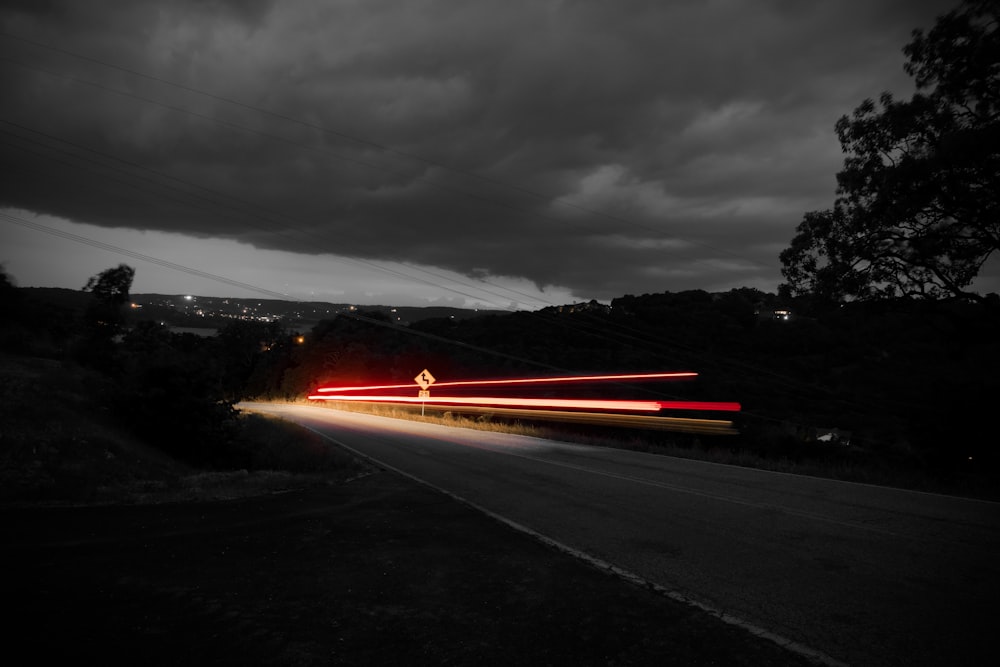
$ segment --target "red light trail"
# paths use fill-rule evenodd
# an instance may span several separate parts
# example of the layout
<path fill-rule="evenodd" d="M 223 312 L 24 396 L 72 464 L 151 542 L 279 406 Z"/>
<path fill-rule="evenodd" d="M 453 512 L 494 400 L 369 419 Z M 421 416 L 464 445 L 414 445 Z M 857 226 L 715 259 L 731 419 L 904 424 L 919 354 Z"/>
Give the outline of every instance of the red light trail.
<path fill-rule="evenodd" d="M 560 376 L 537 378 L 505 379 L 497 380 L 481 380 L 438 382 L 433 385 L 435 389 L 442 387 L 501 385 L 556 384 L 579 382 L 595 382 L 659 380 L 676 379 L 690 379 L 698 376 L 697 372 L 669 372 L 662 373 L 620 374 L 580 376 Z M 315 391 L 322 393 L 335 393 L 359 391 L 369 391 L 393 389 L 410 389 L 415 385 L 411 384 L 365 386 L 355 387 L 322 387 Z"/>
<path fill-rule="evenodd" d="M 425 406 L 440 410 L 455 410 L 508 415 L 513 417 L 582 423 L 600 423 L 639 428 L 651 428 L 709 434 L 732 434 L 737 432 L 730 421 L 660 415 L 663 410 L 676 411 L 738 412 L 742 408 L 737 402 L 633 400 L 561 397 L 463 396 L 430 396 L 430 385 L 436 390 L 447 387 L 497 387 L 640 381 L 693 379 L 699 375 L 694 372 L 661 372 L 480 380 L 467 380 L 421 384 L 416 380 L 422 394 L 418 397 L 403 395 L 400 390 L 414 390 L 414 384 L 321 387 L 308 396 L 308 400 L 347 403 L 373 403 L 421 405 L 421 415 Z"/>
<path fill-rule="evenodd" d="M 722 411 L 728 411 L 737 412 L 741 410 L 741 404 L 737 402 L 717 402 L 695 401 L 658 401 L 660 409 L 687 410 Z"/>

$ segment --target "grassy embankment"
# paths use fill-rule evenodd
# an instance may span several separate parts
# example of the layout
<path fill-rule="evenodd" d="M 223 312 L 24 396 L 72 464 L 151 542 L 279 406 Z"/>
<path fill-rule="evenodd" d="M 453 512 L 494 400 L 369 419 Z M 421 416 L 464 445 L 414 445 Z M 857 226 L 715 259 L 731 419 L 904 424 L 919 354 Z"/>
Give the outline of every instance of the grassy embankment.
<path fill-rule="evenodd" d="M 249 464 L 231 470 L 222 465 L 210 470 L 188 465 L 148 445 L 120 425 L 116 416 L 99 398 L 110 390 L 108 378 L 78 366 L 49 359 L 2 355 L 0 363 L 0 503 L 129 503 L 236 497 L 334 482 L 362 474 L 366 466 L 312 433 L 288 423 L 258 415 L 236 415 L 227 449 Z"/>

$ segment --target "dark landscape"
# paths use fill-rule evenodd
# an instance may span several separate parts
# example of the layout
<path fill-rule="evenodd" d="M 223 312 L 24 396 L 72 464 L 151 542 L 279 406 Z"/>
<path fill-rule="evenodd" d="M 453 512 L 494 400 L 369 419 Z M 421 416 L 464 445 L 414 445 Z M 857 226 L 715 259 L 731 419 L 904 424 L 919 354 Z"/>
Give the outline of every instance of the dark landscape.
<path fill-rule="evenodd" d="M 687 396 L 744 398 L 740 435 L 715 437 L 547 423 L 463 421 L 462 425 L 524 430 L 553 438 L 995 499 L 997 473 L 968 386 L 989 396 L 995 321 L 958 306 L 906 313 L 891 308 L 863 329 L 854 318 L 780 320 L 764 315 L 770 295 L 661 294 L 616 301 L 610 309 L 585 305 L 549 312 L 434 320 L 398 327 L 377 311 L 349 311 L 300 333 L 275 321 L 233 320 L 213 336 L 171 332 L 169 324 L 140 320 L 122 304 L 123 335 L 112 342 L 94 315 L 108 316 L 98 296 L 81 293 L 68 300 L 8 285 L 4 291 L 4 339 L 2 511 L 8 531 L 4 593 L 20 610 L 13 635 L 38 658 L 88 657 L 109 664 L 389 664 L 405 654 L 413 664 L 529 662 L 555 664 L 807 664 L 807 658 L 547 547 L 437 493 L 353 457 L 293 426 L 233 409 L 243 398 L 298 399 L 317 383 L 378 377 L 402 381 L 425 361 L 439 374 L 530 375 L 529 355 L 567 367 L 583 349 L 593 371 L 605 357 L 619 369 L 648 364 L 651 358 L 712 359 L 732 375 L 710 374 L 690 388 L 638 386 L 643 392 L 688 391 Z M 854 368 L 853 415 L 824 404 L 831 376 L 848 383 L 852 364 L 822 375 L 827 360 L 890 343 L 895 355 L 924 355 L 931 340 L 952 356 L 922 365 L 920 389 L 895 376 L 904 360 L 866 352 L 873 363 Z M 580 333 L 579 343 L 545 350 L 524 349 L 544 327 Z M 961 402 L 963 418 L 918 422 L 919 407 L 932 400 Z M 864 411 L 865 396 L 889 383 L 921 403 L 884 402 L 879 410 Z M 946 387 L 921 384 L 936 366 L 941 383 L 963 362 L 966 393 L 949 399 Z M 836 424 L 850 435 L 828 442 L 816 439 L 817 424 Z M 669 331 L 674 349 L 654 347 L 652 331 Z M 723 354 L 728 344 L 742 351 L 738 365 Z M 932 425 L 949 437 L 920 439 Z M 449 350 L 445 336 L 464 344 Z M 691 330 L 678 326 L 690 314 Z"/>
<path fill-rule="evenodd" d="M 850 9 L 789 3 L 497 3 L 412 2 L 388 12 L 380 3 L 51 2 L 0 6 L 0 171 L 0 512 L 8 662 L 119 665 L 841 665 L 834 653 L 907 665 L 954 655 L 957 664 L 987 664 L 993 638 L 981 632 L 1000 577 L 989 555 L 997 543 L 1000 472 L 996 411 L 1000 388 L 1000 18 L 995 0 L 858 3 Z"/>

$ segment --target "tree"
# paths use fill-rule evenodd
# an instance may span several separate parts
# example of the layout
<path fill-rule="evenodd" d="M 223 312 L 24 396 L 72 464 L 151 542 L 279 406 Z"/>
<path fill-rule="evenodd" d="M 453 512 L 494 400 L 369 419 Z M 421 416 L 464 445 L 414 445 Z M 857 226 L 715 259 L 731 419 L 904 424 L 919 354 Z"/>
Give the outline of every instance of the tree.
<path fill-rule="evenodd" d="M 870 98 L 836 123 L 836 132 L 846 156 L 843 170 L 837 174 L 838 196 L 832 209 L 806 213 L 789 247 L 780 254 L 787 292 L 836 301 L 900 297 L 984 299 L 968 289 L 990 255 L 1000 249 L 1000 37 L 998 33 L 998 3 L 993 0 L 967 0 L 958 8 L 939 18 L 929 34 L 917 29 L 905 49 L 905 71 L 914 78 L 917 90 L 910 102 L 897 101 L 886 91 L 877 104 Z"/>
<path fill-rule="evenodd" d="M 132 267 L 122 264 L 117 267 L 108 269 L 89 279 L 83 290 L 92 293 L 95 298 L 86 311 L 86 322 L 91 331 L 99 337 L 109 339 L 121 331 L 124 321 L 122 308 L 129 299 L 129 294 L 135 271 Z"/>
<path fill-rule="evenodd" d="M 135 272 L 133 268 L 121 263 L 118 267 L 107 269 L 89 279 L 83 290 L 91 292 L 101 301 L 117 306 L 123 305 L 129 298 L 129 293 Z"/>

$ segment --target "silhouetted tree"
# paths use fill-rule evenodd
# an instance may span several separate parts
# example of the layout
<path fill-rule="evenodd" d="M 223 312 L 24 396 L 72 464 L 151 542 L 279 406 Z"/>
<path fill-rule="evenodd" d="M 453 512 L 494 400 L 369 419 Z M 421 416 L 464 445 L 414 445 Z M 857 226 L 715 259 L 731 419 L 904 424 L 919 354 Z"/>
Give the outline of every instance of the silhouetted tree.
<path fill-rule="evenodd" d="M 95 298 L 86 311 L 86 323 L 93 332 L 102 334 L 103 337 L 109 338 L 120 332 L 124 323 L 122 308 L 129 299 L 129 294 L 135 271 L 132 267 L 121 264 L 117 267 L 107 269 L 89 279 L 83 290 L 92 293 Z"/>
<path fill-rule="evenodd" d="M 836 131 L 846 156 L 843 170 L 837 175 L 838 195 L 833 209 L 806 213 L 789 248 L 781 253 L 782 271 L 791 294 L 809 294 L 835 301 L 903 296 L 932 298 L 951 297 L 983 299 L 968 289 L 988 257 L 1000 247 L 1000 36 L 998 32 L 998 3 L 994 0 L 966 0 L 959 8 L 939 18 L 929 34 L 916 29 L 904 52 L 908 59 L 904 70 L 916 80 L 917 92 L 910 101 L 898 102 L 886 91 L 877 104 L 870 98 L 836 123 Z"/>

